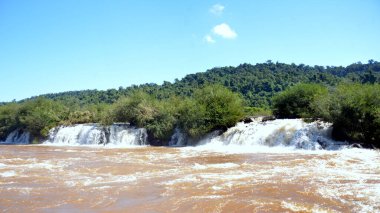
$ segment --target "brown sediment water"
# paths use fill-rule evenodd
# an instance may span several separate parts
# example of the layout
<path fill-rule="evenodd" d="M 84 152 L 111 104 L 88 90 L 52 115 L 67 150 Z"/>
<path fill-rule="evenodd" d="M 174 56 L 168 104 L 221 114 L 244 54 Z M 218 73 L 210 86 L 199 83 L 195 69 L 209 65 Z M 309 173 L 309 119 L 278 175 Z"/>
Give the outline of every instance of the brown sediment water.
<path fill-rule="evenodd" d="M 179 148 L 157 147 L 106 148 L 102 147 L 29 145 L 23 146 L 9 145 L 0 147 L 0 209 L 4 212 L 180 212 L 359 212 L 380 212 L 380 152 L 375 150 L 349 149 L 334 151 L 274 150 L 256 152 L 247 150 L 239 152 L 201 149 L 196 147 L 183 147 Z"/>

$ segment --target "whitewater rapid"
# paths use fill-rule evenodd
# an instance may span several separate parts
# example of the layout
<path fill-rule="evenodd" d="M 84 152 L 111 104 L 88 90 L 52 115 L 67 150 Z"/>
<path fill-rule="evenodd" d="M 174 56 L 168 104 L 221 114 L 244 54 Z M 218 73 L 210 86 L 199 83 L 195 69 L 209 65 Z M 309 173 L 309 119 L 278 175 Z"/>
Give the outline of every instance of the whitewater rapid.
<path fill-rule="evenodd" d="M 262 121 L 262 117 L 253 119 L 250 123 L 240 122 L 223 133 L 216 131 L 207 135 L 198 141 L 194 142 L 186 138 L 184 134 L 177 130 L 173 136 L 170 144 L 181 146 L 187 145 L 200 146 L 204 148 L 226 148 L 226 149 L 239 147 L 245 150 L 272 148 L 280 149 L 284 148 L 291 149 L 318 150 L 324 149 L 329 150 L 336 150 L 345 147 L 347 143 L 331 139 L 332 125 L 329 123 L 318 121 L 308 123 L 300 119 L 281 119 L 265 121 Z"/>
<path fill-rule="evenodd" d="M 226 152 L 220 150 L 204 149 L 204 146 L 192 147 L 154 147 L 146 146 L 106 149 L 95 146 L 46 146 L 31 145 L 27 146 L 0 146 L 0 210 L 14 212 L 39 212 L 43 211 L 66 212 L 237 212 L 380 212 L 380 153 L 376 150 L 349 148 L 333 151 L 320 150 L 284 149 L 280 152 L 251 149 L 250 153 Z M 277 148 L 267 148 L 272 150 Z"/>
<path fill-rule="evenodd" d="M 169 146 L 206 146 L 210 148 L 223 147 L 244 147 L 244 149 L 259 149 L 265 147 L 283 147 L 296 149 L 315 150 L 325 149 L 330 150 L 336 150 L 346 145 L 346 143 L 332 140 L 331 135 L 332 127 L 330 123 L 316 121 L 308 123 L 300 119 L 281 119 L 265 121 L 260 117 L 254 119 L 250 122 L 239 122 L 235 126 L 230 128 L 225 132 L 216 131 L 209 134 L 200 139 L 196 140 L 189 138 L 178 128 L 176 128 L 169 142 Z M 44 143 L 50 145 L 81 145 L 123 147 L 141 145 L 149 145 L 147 129 L 142 128 L 138 128 L 125 124 L 115 124 L 108 126 L 104 126 L 97 124 L 79 124 L 68 126 L 60 126 L 50 130 L 48 138 Z M 17 129 L 8 136 L 6 143 L 27 144 L 30 142 L 30 134 Z"/>
<path fill-rule="evenodd" d="M 380 150 L 351 148 L 343 142 L 331 140 L 331 124 L 316 121 L 308 123 L 298 119 L 282 119 L 267 121 L 256 118 L 249 123 L 241 122 L 224 132 L 213 132 L 198 141 L 190 140 L 180 129 L 176 129 L 169 143 L 170 147 L 150 147 L 146 129 L 133 127 L 127 124 L 116 124 L 109 126 L 102 126 L 98 124 L 82 124 L 58 127 L 51 130 L 47 139 L 42 145 L 14 146 L 0 146 L 0 210 L 13 212 L 40 211 L 75 212 L 123 212 L 127 210 L 131 212 L 271 212 L 380 212 Z M 8 136 L 7 143 L 14 143 L 28 144 L 30 135 L 26 132 L 19 130 Z"/>

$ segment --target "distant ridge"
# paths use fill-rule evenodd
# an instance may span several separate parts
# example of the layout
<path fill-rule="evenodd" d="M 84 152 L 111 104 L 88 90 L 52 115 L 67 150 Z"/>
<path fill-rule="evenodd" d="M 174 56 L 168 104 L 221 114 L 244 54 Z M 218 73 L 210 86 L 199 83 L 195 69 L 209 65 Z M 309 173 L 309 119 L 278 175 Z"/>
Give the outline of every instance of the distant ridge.
<path fill-rule="evenodd" d="M 125 88 L 102 90 L 84 90 L 53 93 L 36 96 L 18 101 L 22 102 L 40 97 L 56 100 L 72 101 L 81 105 L 104 103 L 110 104 L 115 102 L 119 97 L 127 95 L 136 89 L 140 89 L 161 99 L 174 94 L 181 96 L 190 96 L 195 88 L 207 84 L 220 84 L 225 86 L 233 91 L 241 94 L 248 103 L 248 105 L 259 107 L 271 105 L 271 97 L 277 92 L 282 91 L 288 87 L 298 83 L 321 83 L 326 85 L 333 86 L 340 82 L 347 82 L 370 83 L 380 82 L 380 63 L 371 59 L 366 63 L 357 62 L 345 67 L 341 66 L 312 66 L 301 64 L 287 64 L 268 60 L 266 63 L 258 63 L 254 65 L 245 63 L 236 67 L 230 66 L 213 68 L 206 71 L 193 74 L 189 74 L 180 80 L 177 79 L 173 82 L 164 81 L 161 85 L 153 83 L 149 83 L 138 85 L 133 85 Z"/>

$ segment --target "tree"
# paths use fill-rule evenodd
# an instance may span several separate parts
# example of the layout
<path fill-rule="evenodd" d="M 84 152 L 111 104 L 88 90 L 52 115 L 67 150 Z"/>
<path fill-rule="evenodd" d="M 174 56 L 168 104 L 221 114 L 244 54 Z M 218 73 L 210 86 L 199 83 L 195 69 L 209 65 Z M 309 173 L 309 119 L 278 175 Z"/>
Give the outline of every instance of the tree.
<path fill-rule="evenodd" d="M 331 96 L 331 99 L 329 107 L 329 115 L 326 120 L 333 122 L 333 137 L 338 140 L 346 140 L 354 142 L 361 142 L 367 144 L 371 144 L 380 147 L 380 85 L 378 84 L 371 85 L 367 84 L 363 85 L 359 84 L 340 84 Z"/>
<path fill-rule="evenodd" d="M 0 141 L 4 141 L 9 133 L 18 128 L 19 124 L 18 114 L 20 106 L 19 104 L 13 103 L 9 103 L 0 107 Z"/>
<path fill-rule="evenodd" d="M 281 118 L 309 118 L 317 116 L 315 110 L 313 107 L 313 102 L 328 94 L 327 88 L 321 85 L 315 84 L 298 84 L 282 92 L 277 94 L 273 99 L 273 112 L 276 117 Z"/>
<path fill-rule="evenodd" d="M 209 85 L 195 91 L 194 99 L 189 99 L 185 101 L 185 106 L 182 110 L 180 121 L 181 126 L 191 137 L 199 137 L 213 130 L 221 129 L 224 130 L 236 124 L 244 115 L 244 107 L 242 98 L 237 94 L 220 85 Z"/>
<path fill-rule="evenodd" d="M 33 136 L 38 137 L 43 136 L 41 137 L 46 137 L 50 129 L 58 125 L 59 123 L 68 118 L 68 109 L 64 106 L 54 101 L 43 98 L 38 98 L 38 99 L 26 102 L 22 104 L 18 113 L 19 123 L 20 121 L 20 127 L 27 129 Z"/>
<path fill-rule="evenodd" d="M 147 129 L 149 134 L 153 139 L 162 140 L 168 140 L 174 130 L 177 119 L 177 108 L 179 99 L 173 97 L 169 99 L 161 100 L 156 99 L 142 91 L 136 91 L 124 98 L 122 98 L 111 107 L 106 119 L 106 123 L 110 124 L 113 122 L 128 122 L 132 125 Z"/>
<path fill-rule="evenodd" d="M 131 94 L 118 100 L 113 106 L 110 110 L 111 110 L 110 116 L 111 116 L 110 120 L 114 122 L 128 122 L 135 126 L 142 127 L 146 125 L 150 120 L 153 120 L 154 112 L 155 114 L 155 109 L 152 107 L 151 102 L 152 97 L 142 91 L 136 91 Z"/>

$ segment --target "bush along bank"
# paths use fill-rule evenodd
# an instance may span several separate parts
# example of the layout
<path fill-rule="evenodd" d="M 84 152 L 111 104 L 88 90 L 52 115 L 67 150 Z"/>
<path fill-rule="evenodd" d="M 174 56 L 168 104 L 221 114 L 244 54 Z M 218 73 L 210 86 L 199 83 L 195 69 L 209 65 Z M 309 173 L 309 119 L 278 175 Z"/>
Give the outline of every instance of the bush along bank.
<path fill-rule="evenodd" d="M 341 84 L 328 90 L 326 86 L 311 84 L 299 84 L 284 91 L 275 96 L 273 100 L 273 111 L 276 117 L 283 118 L 295 118 L 322 119 L 333 124 L 333 131 L 332 133 L 333 139 L 359 144 L 364 147 L 375 147 L 380 148 L 380 84 Z"/>

